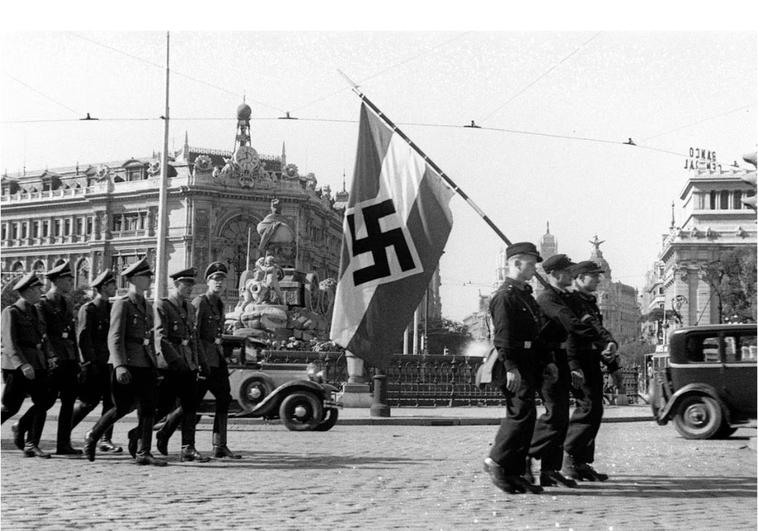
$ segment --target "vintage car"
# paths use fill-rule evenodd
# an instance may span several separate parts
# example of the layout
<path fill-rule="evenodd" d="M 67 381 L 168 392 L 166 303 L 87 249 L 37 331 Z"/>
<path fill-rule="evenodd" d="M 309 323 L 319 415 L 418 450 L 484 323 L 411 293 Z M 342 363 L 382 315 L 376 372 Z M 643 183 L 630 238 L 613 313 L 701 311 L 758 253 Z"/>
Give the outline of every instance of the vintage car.
<path fill-rule="evenodd" d="M 294 431 L 327 431 L 337 423 L 339 411 L 336 399 L 337 388 L 325 382 L 319 362 L 304 364 L 267 362 L 261 358 L 266 344 L 253 338 L 225 335 L 223 339 L 224 350 L 229 360 L 229 378 L 233 402 L 230 408 L 230 416 L 280 419 L 287 428 Z M 201 407 L 201 412 L 213 412 L 213 395 L 208 392 Z"/>
<path fill-rule="evenodd" d="M 655 369 L 651 392 L 651 405 L 655 419 L 661 426 L 672 420 L 677 431 L 684 437 L 690 439 L 701 439 L 727 437 L 734 433 L 738 427 L 755 426 L 756 414 L 756 366 L 757 362 L 756 325 L 710 325 L 677 329 L 669 335 L 668 364 L 662 363 Z"/>

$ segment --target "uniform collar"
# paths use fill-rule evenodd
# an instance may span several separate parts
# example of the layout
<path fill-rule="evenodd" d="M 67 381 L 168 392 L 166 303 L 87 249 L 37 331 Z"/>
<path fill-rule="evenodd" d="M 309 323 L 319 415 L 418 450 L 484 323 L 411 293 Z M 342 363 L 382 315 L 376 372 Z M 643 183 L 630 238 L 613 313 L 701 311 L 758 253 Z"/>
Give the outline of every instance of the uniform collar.
<path fill-rule="evenodd" d="M 506 277 L 505 282 L 506 285 L 511 285 L 515 288 L 521 291 L 531 291 L 531 287 L 524 281 L 510 277 Z"/>

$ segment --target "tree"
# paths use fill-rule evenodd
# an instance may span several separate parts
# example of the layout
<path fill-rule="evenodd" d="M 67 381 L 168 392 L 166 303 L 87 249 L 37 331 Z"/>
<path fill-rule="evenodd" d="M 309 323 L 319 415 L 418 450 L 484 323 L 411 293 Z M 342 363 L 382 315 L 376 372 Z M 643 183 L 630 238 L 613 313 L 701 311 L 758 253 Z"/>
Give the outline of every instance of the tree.
<path fill-rule="evenodd" d="M 428 343 L 427 352 L 430 354 L 443 354 L 446 347 L 450 355 L 461 355 L 465 346 L 473 339 L 466 325 L 462 323 L 443 318 L 442 319 L 430 322 L 428 330 Z"/>
<path fill-rule="evenodd" d="M 756 250 L 754 246 L 747 246 L 736 250 L 726 252 L 721 255 L 720 260 L 724 275 L 720 285 L 723 310 L 726 322 L 756 322 Z"/>

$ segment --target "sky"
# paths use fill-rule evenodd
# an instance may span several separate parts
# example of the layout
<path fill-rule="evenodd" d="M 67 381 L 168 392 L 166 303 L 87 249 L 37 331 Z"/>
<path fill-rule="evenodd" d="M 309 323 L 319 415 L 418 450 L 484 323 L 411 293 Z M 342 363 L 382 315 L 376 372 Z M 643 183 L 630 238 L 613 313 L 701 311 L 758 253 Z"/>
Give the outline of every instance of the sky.
<path fill-rule="evenodd" d="M 169 108 L 171 149 L 181 149 L 186 134 L 192 147 L 231 150 L 234 144 L 236 107 L 244 100 L 252 107 L 251 143 L 260 154 L 279 155 L 286 144 L 287 160 L 335 191 L 351 184 L 356 151 L 360 101 L 338 71 L 344 72 L 391 119 L 483 210 L 511 241 L 540 241 L 548 223 L 561 251 L 576 261 L 589 258 L 596 234 L 614 279 L 641 289 L 671 222 L 673 200 L 675 223 L 682 223 L 680 195 L 689 173 L 684 168 L 690 147 L 715 151 L 720 164 L 747 167 L 741 155 L 756 150 L 757 32 L 744 22 L 756 18 L 744 12 L 737 17 L 729 1 L 716 13 L 714 4 L 690 4 L 653 23 L 640 12 L 643 22 L 626 28 L 613 17 L 590 23 L 572 12 L 560 23 L 561 12 L 552 11 L 545 28 L 536 24 L 494 23 L 472 4 L 460 20 L 425 25 L 420 22 L 423 10 L 405 9 L 418 18 L 380 19 L 377 27 L 368 27 L 361 15 L 343 10 L 347 23 L 305 9 L 288 18 L 277 11 L 239 11 L 252 23 L 203 24 L 199 9 L 188 17 L 142 18 L 127 13 L 121 22 L 56 24 L 53 12 L 41 23 L 20 32 L 0 32 L 0 171 L 14 172 L 146 157 L 162 150 L 166 91 L 166 31 L 170 42 Z M 451 203 L 455 223 L 440 265 L 443 316 L 457 320 L 477 310 L 478 295 L 492 291 L 497 255 L 505 245 L 466 202 L 455 196 Z M 288 112 L 299 120 L 279 120 Z M 81 121 L 88 113 L 98 121 Z"/>

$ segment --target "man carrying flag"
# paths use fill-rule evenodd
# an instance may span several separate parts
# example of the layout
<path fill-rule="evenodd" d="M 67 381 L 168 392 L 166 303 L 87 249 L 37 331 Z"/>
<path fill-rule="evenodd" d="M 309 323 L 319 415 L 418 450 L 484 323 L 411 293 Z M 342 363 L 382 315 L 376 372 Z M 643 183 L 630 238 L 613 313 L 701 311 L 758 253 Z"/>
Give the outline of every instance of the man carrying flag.
<path fill-rule="evenodd" d="M 377 367 L 387 368 L 392 353 L 425 293 L 441 256 L 452 226 L 452 214 L 448 205 L 453 192 L 443 181 L 440 171 L 388 120 L 363 96 L 364 103 L 361 108 L 358 149 L 354 177 L 344 220 L 344 237 L 331 333 L 332 340 Z"/>

